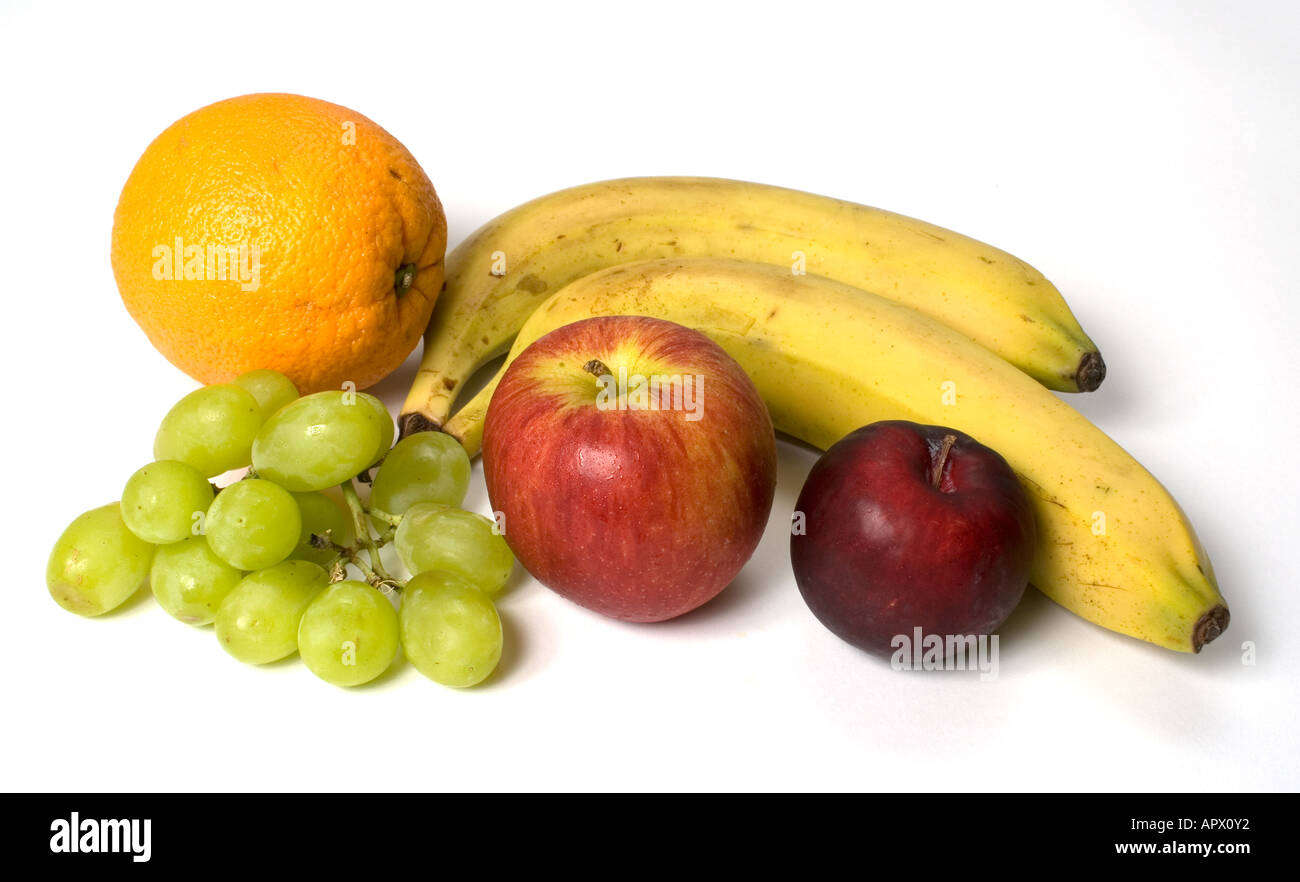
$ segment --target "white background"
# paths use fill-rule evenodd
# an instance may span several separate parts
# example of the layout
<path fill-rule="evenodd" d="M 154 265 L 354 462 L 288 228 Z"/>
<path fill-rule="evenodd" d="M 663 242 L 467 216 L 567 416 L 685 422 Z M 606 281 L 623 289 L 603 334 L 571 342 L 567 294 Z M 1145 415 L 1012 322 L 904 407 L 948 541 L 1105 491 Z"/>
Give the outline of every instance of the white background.
<path fill-rule="evenodd" d="M 5 542 L 0 784 L 2 789 L 1295 789 L 1298 784 L 1296 497 L 1297 272 L 1300 19 L 1293 4 L 1166 3 L 1060 4 L 672 4 L 313 4 L 183 5 L 6 3 L 0 13 L 3 319 Z M 507 624 L 508 655 L 490 685 L 463 693 L 440 688 L 405 666 L 374 686 L 349 693 L 317 681 L 297 660 L 258 670 L 227 658 L 209 632 L 173 622 L 146 595 L 117 614 L 86 621 L 57 608 L 42 586 L 45 556 L 64 525 L 81 511 L 117 498 L 126 476 L 149 459 L 157 420 L 193 383 L 156 354 L 119 303 L 107 254 L 118 192 L 140 151 L 169 123 L 205 103 L 251 91 L 296 91 L 347 105 L 378 121 L 408 145 L 434 181 L 447 209 L 453 246 L 485 220 L 527 199 L 569 185 L 630 174 L 698 174 L 757 180 L 826 193 L 918 216 L 1012 250 L 1051 277 L 1106 356 L 1111 374 L 1098 394 L 1070 399 L 1166 482 L 1200 530 L 1232 609 L 1231 630 L 1197 657 L 1175 654 L 1094 627 L 1033 593 L 1002 631 L 999 679 L 900 673 L 836 640 L 805 609 L 789 572 L 786 524 L 813 453 L 782 443 L 779 487 L 767 537 L 736 585 L 699 612 L 659 627 L 619 624 L 574 607 L 522 575 L 499 603 Z M 414 365 L 378 387 L 396 413 Z M 488 510 L 478 468 L 467 505 Z M 1256 643 L 1257 665 L 1242 665 L 1242 642 Z"/>

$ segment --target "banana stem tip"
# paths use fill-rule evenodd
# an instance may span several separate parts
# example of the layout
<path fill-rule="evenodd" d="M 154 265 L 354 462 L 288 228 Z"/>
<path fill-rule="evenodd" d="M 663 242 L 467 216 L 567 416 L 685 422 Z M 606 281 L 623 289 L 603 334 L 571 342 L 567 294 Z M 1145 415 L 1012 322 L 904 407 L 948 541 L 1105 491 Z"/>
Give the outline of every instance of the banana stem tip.
<path fill-rule="evenodd" d="M 401 415 L 398 420 L 399 440 L 420 432 L 441 430 L 441 425 L 420 412 L 409 412 Z"/>
<path fill-rule="evenodd" d="M 1229 609 L 1223 605 L 1217 605 L 1200 617 L 1194 628 L 1192 637 L 1193 651 L 1199 653 L 1203 646 L 1220 636 L 1227 629 L 1230 619 Z"/>
<path fill-rule="evenodd" d="M 1080 392 L 1091 392 L 1096 390 L 1101 384 L 1105 378 L 1107 369 L 1101 354 L 1097 351 L 1088 351 L 1081 357 L 1075 376 L 1077 386 Z"/>

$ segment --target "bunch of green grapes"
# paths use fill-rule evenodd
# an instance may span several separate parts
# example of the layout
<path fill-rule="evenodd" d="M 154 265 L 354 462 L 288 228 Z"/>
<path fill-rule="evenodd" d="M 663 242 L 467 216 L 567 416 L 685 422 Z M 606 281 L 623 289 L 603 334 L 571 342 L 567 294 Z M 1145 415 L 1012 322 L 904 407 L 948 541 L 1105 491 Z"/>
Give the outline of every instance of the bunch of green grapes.
<path fill-rule="evenodd" d="M 47 587 L 60 606 L 91 617 L 118 607 L 146 583 L 165 612 L 192 626 L 213 625 L 220 646 L 239 661 L 262 665 L 297 653 L 314 675 L 339 686 L 355 686 L 375 680 L 393 665 L 401 649 L 417 671 L 446 686 L 473 686 L 492 674 L 502 653 L 502 625 L 492 598 L 505 586 L 515 561 L 495 521 L 459 508 L 469 487 L 470 463 L 462 447 L 446 434 L 420 433 L 393 444 L 394 424 L 383 403 L 372 396 L 346 389 L 301 396 L 287 376 L 264 369 L 241 376 L 232 383 L 207 386 L 185 396 L 164 417 L 155 439 L 154 460 L 129 477 L 119 502 L 95 509 L 76 518 L 56 543 L 47 568 Z M 404 581 L 386 571 L 378 550 L 391 541 L 410 576 Z M 376 465 L 368 506 L 361 502 L 353 478 L 368 479 Z M 236 469 L 248 469 L 240 479 L 219 490 L 210 479 Z"/>

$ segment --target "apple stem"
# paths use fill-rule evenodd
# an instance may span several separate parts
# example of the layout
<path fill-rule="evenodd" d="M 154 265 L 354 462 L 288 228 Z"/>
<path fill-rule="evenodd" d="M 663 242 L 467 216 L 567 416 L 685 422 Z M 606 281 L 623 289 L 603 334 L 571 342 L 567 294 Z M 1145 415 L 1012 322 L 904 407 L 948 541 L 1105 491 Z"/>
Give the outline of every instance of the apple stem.
<path fill-rule="evenodd" d="M 932 486 L 936 489 L 940 488 L 944 467 L 949 454 L 957 440 L 956 436 L 952 434 L 947 434 L 943 440 L 931 476 L 931 480 Z"/>
<path fill-rule="evenodd" d="M 598 378 L 612 374 L 607 366 L 598 359 L 591 359 L 582 367 L 585 371 Z"/>

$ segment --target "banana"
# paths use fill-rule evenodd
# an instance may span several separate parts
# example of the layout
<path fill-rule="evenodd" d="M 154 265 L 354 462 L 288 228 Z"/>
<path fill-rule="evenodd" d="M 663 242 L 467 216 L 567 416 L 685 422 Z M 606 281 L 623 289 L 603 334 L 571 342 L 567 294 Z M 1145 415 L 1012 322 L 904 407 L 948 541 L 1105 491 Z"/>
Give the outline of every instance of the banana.
<path fill-rule="evenodd" d="M 442 426 L 466 380 L 487 361 L 504 352 L 519 329 L 541 302 L 569 282 L 613 265 L 654 258 L 719 256 L 773 264 L 865 288 L 945 322 L 998 354 L 1050 387 L 1061 391 L 1092 391 L 1104 378 L 1104 362 L 1055 287 L 1037 270 L 1007 253 L 948 230 L 890 212 L 790 189 L 712 178 L 654 177 L 616 180 L 576 187 L 533 200 L 490 221 L 447 256 L 446 283 L 425 336 L 423 361 L 401 414 L 402 434 Z"/>
<path fill-rule="evenodd" d="M 721 345 L 748 372 L 770 409 L 775 428 L 824 449 L 858 427 L 882 419 L 905 419 L 957 428 L 1001 453 L 1016 471 L 1034 504 L 1040 537 L 1031 582 L 1059 604 L 1098 625 L 1178 651 L 1197 652 L 1227 626 L 1229 615 L 1207 558 L 1182 510 L 1161 484 L 1117 444 L 1057 396 L 982 347 L 947 326 L 884 299 L 834 281 L 766 265 L 717 259 L 651 261 L 608 268 L 570 284 L 545 301 L 520 331 L 505 366 L 531 342 L 559 326 L 595 315 L 630 314 L 653 316 L 697 328 Z M 445 428 L 474 454 L 479 449 L 486 407 L 505 367 Z"/>

